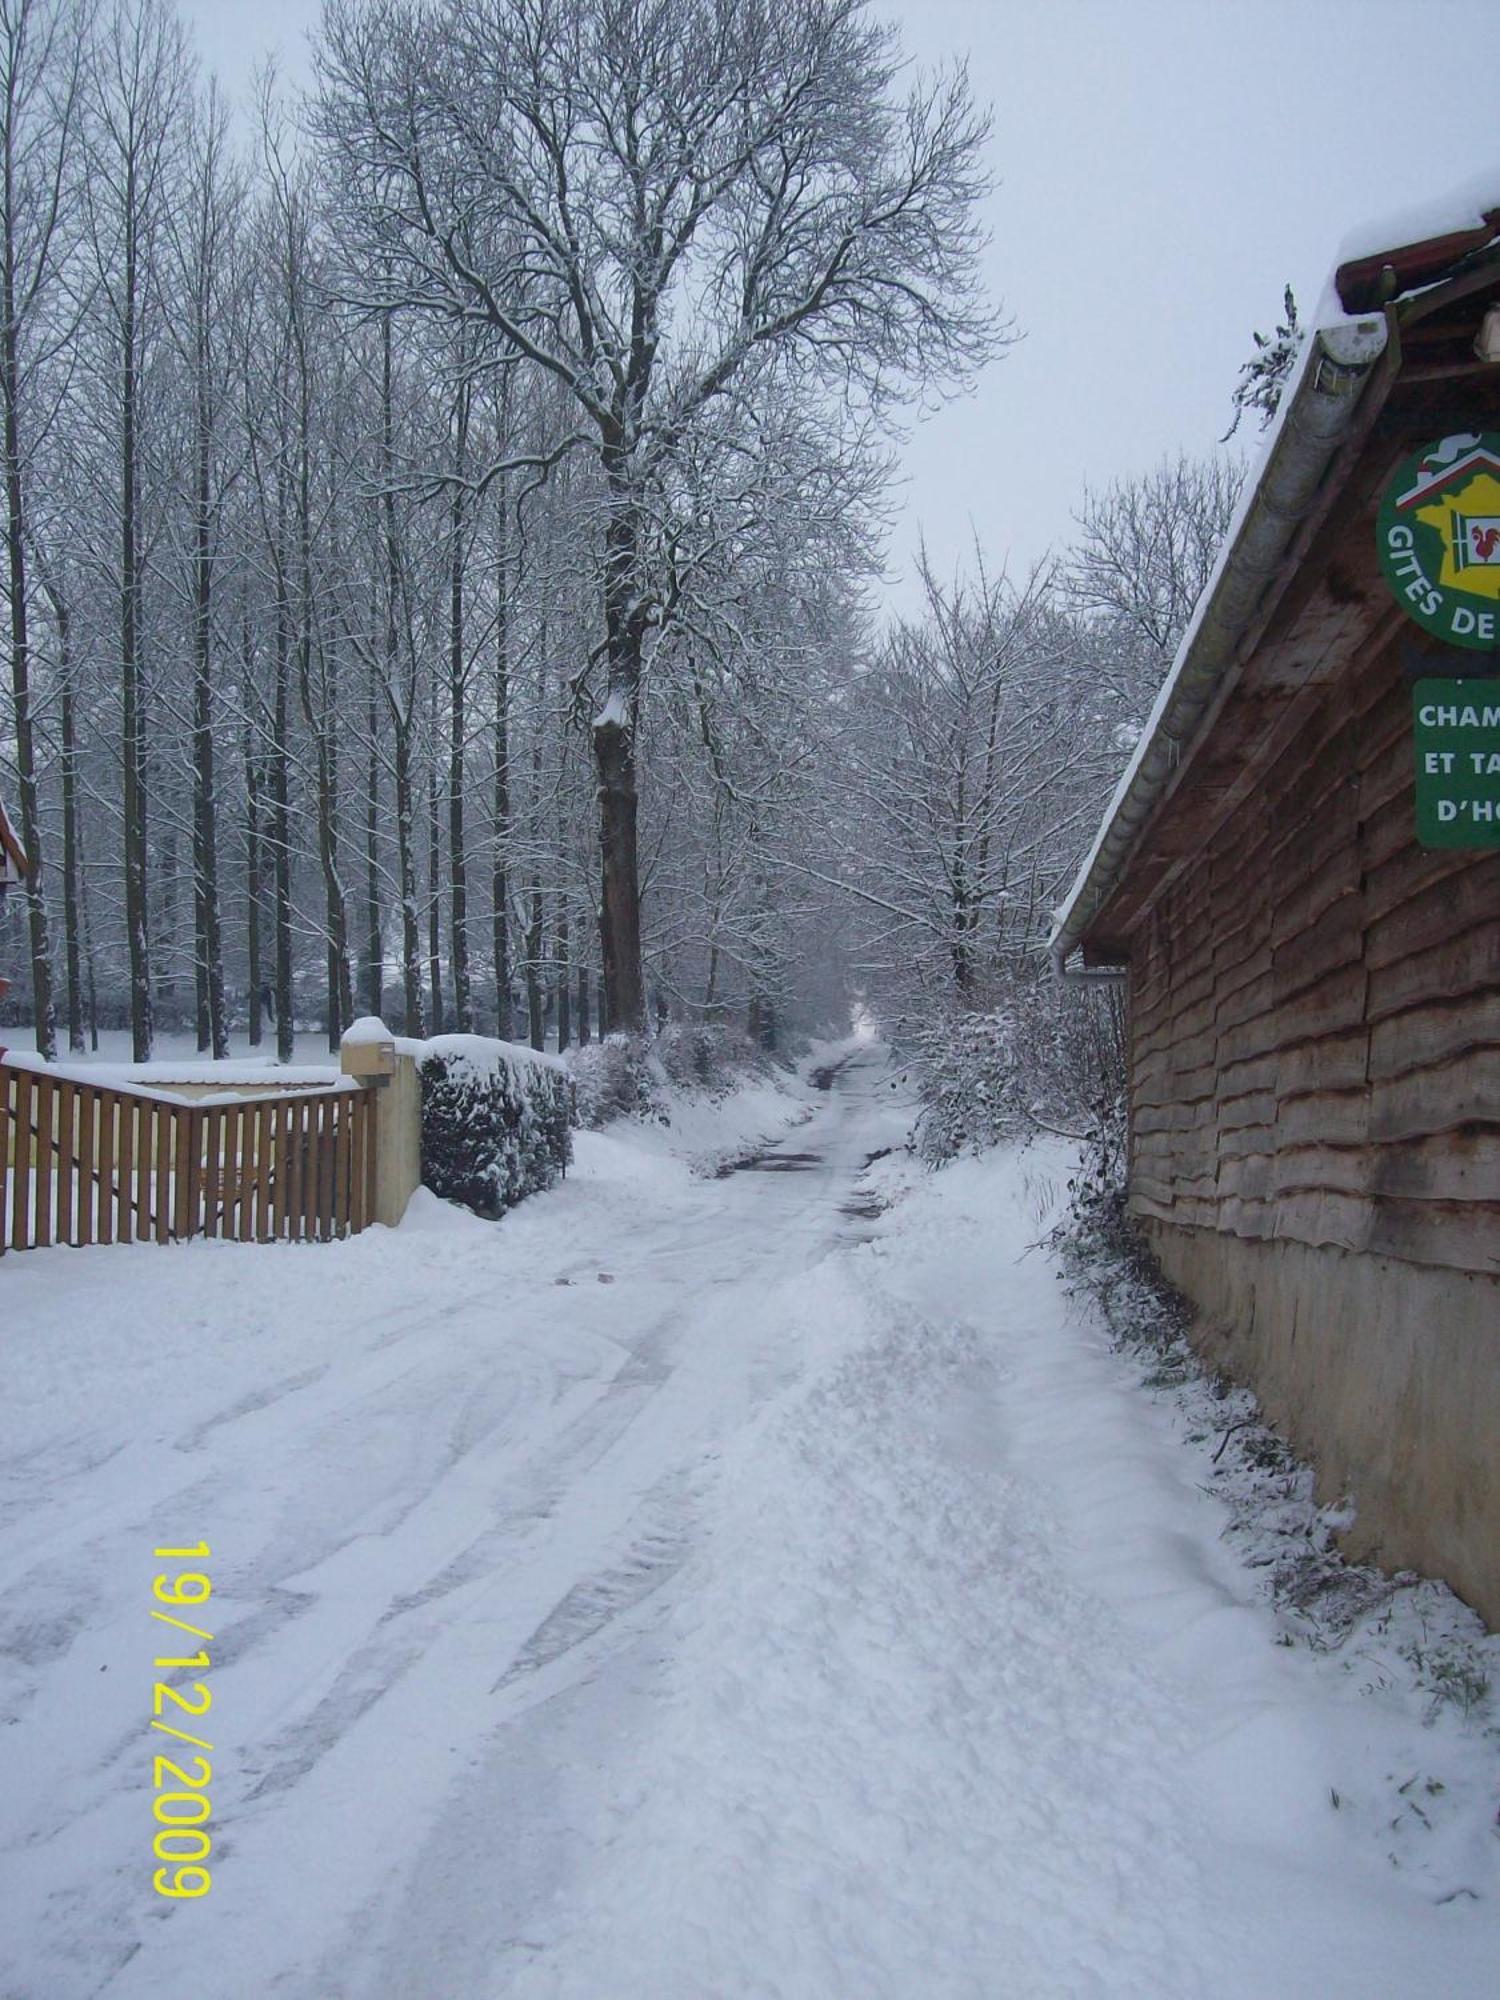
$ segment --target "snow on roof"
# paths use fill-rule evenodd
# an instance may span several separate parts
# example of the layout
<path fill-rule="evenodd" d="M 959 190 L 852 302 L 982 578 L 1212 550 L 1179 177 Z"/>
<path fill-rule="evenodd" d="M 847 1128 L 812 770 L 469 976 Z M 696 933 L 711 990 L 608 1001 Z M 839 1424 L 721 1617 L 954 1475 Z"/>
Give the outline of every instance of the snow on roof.
<path fill-rule="evenodd" d="M 1334 276 L 1340 302 L 1349 310 L 1369 310 L 1445 277 L 1460 259 L 1486 247 L 1500 232 L 1500 170 L 1499 166 L 1441 196 L 1377 223 L 1365 224 L 1348 234 L 1341 245 Z"/>
<path fill-rule="evenodd" d="M 1487 227 L 1492 235 L 1500 224 L 1500 164 L 1466 180 L 1446 193 L 1353 227 L 1340 241 L 1335 263 L 1341 265 L 1379 256 L 1389 256 L 1396 250 Z"/>
<path fill-rule="evenodd" d="M 29 861 L 2 802 L 0 802 L 0 888 L 18 885 L 29 872 Z"/>

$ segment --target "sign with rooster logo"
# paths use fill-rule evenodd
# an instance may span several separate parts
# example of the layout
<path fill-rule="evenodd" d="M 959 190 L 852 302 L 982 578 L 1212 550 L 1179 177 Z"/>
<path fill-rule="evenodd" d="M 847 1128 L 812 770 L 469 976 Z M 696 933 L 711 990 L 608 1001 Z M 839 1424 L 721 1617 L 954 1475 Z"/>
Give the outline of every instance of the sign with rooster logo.
<path fill-rule="evenodd" d="M 1500 650 L 1500 433 L 1460 433 L 1443 438 L 1403 461 L 1387 490 L 1378 521 L 1379 558 L 1384 576 L 1409 616 L 1429 632 L 1451 645 L 1490 652 Z"/>

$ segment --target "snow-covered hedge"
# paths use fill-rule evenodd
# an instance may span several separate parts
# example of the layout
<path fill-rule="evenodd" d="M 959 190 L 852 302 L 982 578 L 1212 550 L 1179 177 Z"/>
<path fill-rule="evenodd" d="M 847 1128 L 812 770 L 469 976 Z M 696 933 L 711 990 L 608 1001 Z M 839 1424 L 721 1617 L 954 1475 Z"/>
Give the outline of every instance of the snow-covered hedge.
<path fill-rule="evenodd" d="M 1111 989 L 1060 984 L 1044 968 L 1017 974 L 982 1011 L 947 1013 L 905 1034 L 922 1102 L 917 1135 L 921 1154 L 933 1164 L 1044 1127 L 1085 1133 L 1115 1125 L 1123 1082 L 1123 1042 L 1118 1000 Z"/>
<path fill-rule="evenodd" d="M 714 1024 L 671 1025 L 653 1038 L 613 1033 L 601 1042 L 570 1051 L 566 1059 L 577 1088 L 577 1123 L 593 1130 L 621 1117 L 662 1115 L 664 1089 L 671 1086 L 712 1097 L 722 1096 L 742 1083 L 747 1075 L 766 1070 L 767 1058 L 748 1037 L 734 1029 Z"/>
<path fill-rule="evenodd" d="M 617 1118 L 650 1114 L 656 1109 L 659 1075 L 651 1063 L 650 1044 L 644 1037 L 618 1033 L 568 1052 L 567 1062 L 576 1090 L 578 1124 L 585 1129 L 597 1129 Z"/>
<path fill-rule="evenodd" d="M 423 1184 L 441 1197 L 460 1202 L 481 1216 L 495 1218 L 530 1194 L 555 1185 L 570 1164 L 574 1100 L 573 1084 L 563 1063 L 520 1046 L 478 1036 L 449 1035 L 413 1045 L 421 1088 L 421 1159 Z"/>

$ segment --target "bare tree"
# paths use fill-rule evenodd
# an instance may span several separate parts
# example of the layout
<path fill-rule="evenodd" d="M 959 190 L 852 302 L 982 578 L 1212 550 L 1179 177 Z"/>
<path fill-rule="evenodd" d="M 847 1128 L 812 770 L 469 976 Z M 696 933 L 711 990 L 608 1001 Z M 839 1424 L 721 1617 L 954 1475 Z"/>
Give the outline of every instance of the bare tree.
<path fill-rule="evenodd" d="M 894 35 L 858 0 L 745 0 L 733 10 L 701 0 L 622 8 L 608 0 L 383 0 L 371 5 L 335 0 L 325 16 L 319 118 L 351 242 L 365 270 L 390 274 L 384 299 L 467 320 L 564 387 L 579 427 L 562 445 L 588 449 L 600 474 L 594 535 L 607 685 L 592 730 L 600 809 L 602 939 L 609 1017 L 615 1026 L 642 1026 L 637 745 L 646 641 L 667 616 L 651 529 L 657 500 L 679 454 L 780 364 L 810 399 L 832 394 L 879 414 L 917 385 L 961 379 L 994 349 L 996 324 L 974 295 L 975 204 L 986 184 L 979 157 L 986 131 L 959 70 L 896 100 Z"/>
<path fill-rule="evenodd" d="M 148 1060 L 154 1038 L 147 895 L 147 728 L 143 606 L 145 571 L 141 514 L 143 376 L 153 340 L 160 335 L 159 243 L 177 154 L 190 75 L 181 26 L 160 0 L 118 0 L 94 59 L 91 98 L 88 212 L 99 290 L 115 376 L 114 433 L 119 496 L 117 589 L 122 735 L 126 931 L 130 968 L 132 1046 L 136 1061 Z"/>
<path fill-rule="evenodd" d="M 188 310 L 172 317 L 173 333 L 185 364 L 190 400 L 190 583 L 193 677 L 192 740 L 195 1006 L 198 1046 L 219 1058 L 229 1054 L 218 862 L 218 798 L 215 765 L 216 702 L 215 613 L 225 490 L 233 471 L 223 465 L 234 345 L 227 335 L 245 301 L 236 252 L 243 200 L 243 183 L 227 159 L 226 117 L 213 87 L 200 107 L 195 105 L 182 205 L 169 223 L 178 265 L 173 278 Z"/>
<path fill-rule="evenodd" d="M 1155 683 L 1165 671 L 1212 570 L 1243 479 L 1243 464 L 1230 458 L 1194 459 L 1181 454 L 1162 461 L 1150 474 L 1115 482 L 1100 492 L 1089 491 L 1076 518 L 1081 532 L 1064 575 L 1066 592 L 1076 608 L 1105 615 L 1146 646 Z"/>
<path fill-rule="evenodd" d="M 55 322 L 48 324 L 76 221 L 75 160 L 82 103 L 85 16 L 73 0 L 0 0 L 0 395 L 2 399 L 11 680 L 22 841 L 33 864 L 26 883 L 36 1046 L 49 1060 L 56 1057 L 56 1030 L 34 724 L 28 564 L 31 529 L 28 504 L 31 457 L 36 440 L 27 430 L 50 422 L 37 381 L 66 336 Z"/>

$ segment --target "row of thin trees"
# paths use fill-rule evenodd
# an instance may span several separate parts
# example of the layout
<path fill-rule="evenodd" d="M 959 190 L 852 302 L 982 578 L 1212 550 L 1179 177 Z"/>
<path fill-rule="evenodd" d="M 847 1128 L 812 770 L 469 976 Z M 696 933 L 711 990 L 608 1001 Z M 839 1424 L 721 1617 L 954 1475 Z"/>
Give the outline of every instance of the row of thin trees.
<path fill-rule="evenodd" d="M 895 352 L 911 314 L 924 320 L 949 371 L 981 357 L 989 325 L 963 292 L 978 128 L 957 77 L 902 105 L 891 96 L 890 37 L 841 0 L 725 12 L 701 0 L 625 9 L 596 0 L 333 7 L 311 104 L 261 90 L 252 145 L 240 146 L 163 0 L 0 0 L 1 277 L 12 765 L 23 843 L 36 862 L 24 900 L 37 1043 L 47 1054 L 124 1013 L 140 1060 L 163 1016 L 219 1055 L 238 1021 L 288 1055 L 299 1019 L 339 1032 L 355 1013 L 393 1008 L 409 1032 L 441 1025 L 568 1037 L 644 1021 L 649 973 L 662 1003 L 775 1014 L 806 910 L 778 891 L 779 851 L 809 777 L 805 712 L 852 645 L 851 586 L 866 563 L 880 414 L 911 374 Z"/>
<path fill-rule="evenodd" d="M 356 1014 L 381 1011 L 409 1032 L 479 1028 L 561 1044 L 665 1010 L 740 1016 L 765 1041 L 783 1018 L 833 1019 L 856 985 L 926 1007 L 979 1005 L 1003 968 L 1034 948 L 1201 584 L 1233 492 L 1233 474 L 1181 463 L 1086 501 L 1073 554 L 1019 586 L 979 558 L 951 583 L 927 567 L 923 614 L 878 633 L 865 610 L 892 416 L 914 389 L 964 380 L 1004 339 L 971 279 L 984 133 L 960 71 L 898 91 L 894 40 L 861 0 L 337 0 L 327 9 L 314 92 L 291 101 L 263 78 L 252 119 L 232 125 L 165 0 L 0 0 L 0 388 L 3 392 L 10 715 L 0 740 L 34 873 L 10 909 L 8 957 L 23 922 L 39 1048 L 125 1024 L 143 1060 L 160 1021 L 220 1056 L 236 1027 L 290 1055 L 299 1022 L 337 1036 Z"/>

